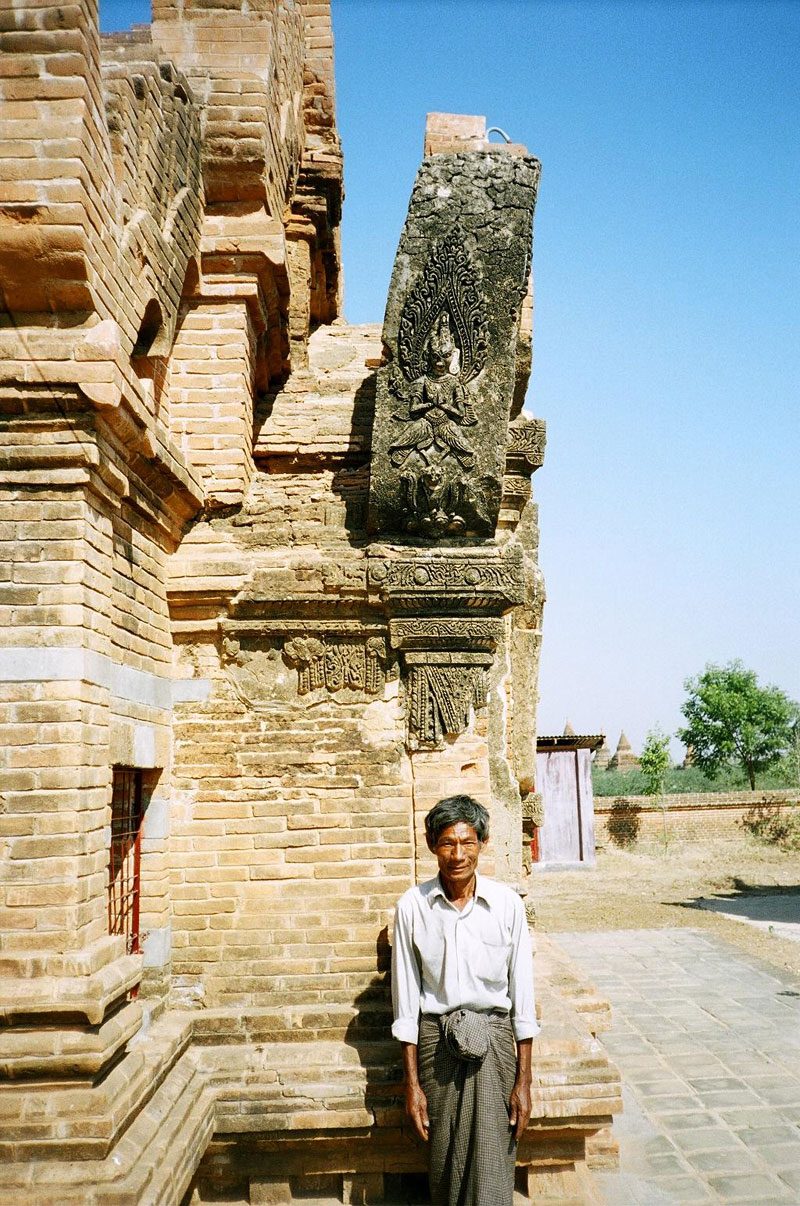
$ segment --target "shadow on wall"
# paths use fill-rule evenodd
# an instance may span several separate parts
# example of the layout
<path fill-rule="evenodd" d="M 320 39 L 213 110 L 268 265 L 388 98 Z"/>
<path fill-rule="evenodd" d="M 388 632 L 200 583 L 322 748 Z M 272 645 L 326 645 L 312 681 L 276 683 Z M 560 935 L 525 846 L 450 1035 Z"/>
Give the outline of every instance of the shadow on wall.
<path fill-rule="evenodd" d="M 430 1202 L 427 1174 L 427 1151 L 411 1131 L 404 1114 L 403 1075 L 401 1046 L 391 1035 L 392 1016 L 390 971 L 391 955 L 388 927 L 384 927 L 376 937 L 377 974 L 370 983 L 354 1000 L 358 1012 L 348 1025 L 345 1042 L 356 1051 L 365 1074 L 365 1105 L 374 1115 L 377 1132 L 383 1131 L 392 1170 L 383 1174 L 384 1195 L 383 1201 L 394 1206 L 423 1206 Z M 370 1141 L 366 1142 L 365 1155 L 369 1156 Z"/>
<path fill-rule="evenodd" d="M 614 800 L 607 822 L 607 827 L 610 839 L 617 846 L 624 849 L 633 846 L 639 838 L 641 805 L 626 797 L 619 797 Z"/>

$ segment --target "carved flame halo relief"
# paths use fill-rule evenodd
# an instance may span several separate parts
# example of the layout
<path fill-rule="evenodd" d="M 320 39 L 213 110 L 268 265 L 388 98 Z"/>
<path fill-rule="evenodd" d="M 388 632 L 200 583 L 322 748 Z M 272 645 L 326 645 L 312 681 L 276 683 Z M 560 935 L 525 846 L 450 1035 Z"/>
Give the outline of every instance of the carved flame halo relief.
<path fill-rule="evenodd" d="M 406 530 L 431 537 L 490 528 L 482 491 L 474 476 L 476 452 L 467 434 L 477 423 L 468 386 L 484 370 L 488 348 L 488 326 L 476 268 L 467 249 L 464 235 L 455 226 L 442 241 L 435 243 L 402 309 L 398 334 L 398 365 L 390 381 L 390 389 L 406 408 L 392 417 L 402 427 L 388 449 L 390 464 L 399 472 L 401 521 Z"/>
<path fill-rule="evenodd" d="M 488 329 L 484 305 L 478 286 L 478 273 L 466 248 L 464 235 L 454 226 L 446 237 L 433 247 L 420 276 L 412 289 L 401 314 L 398 337 L 398 363 L 407 381 L 412 382 L 424 376 L 428 368 L 428 346 L 437 323 L 443 313 L 447 312 L 459 355 L 459 379 L 463 385 L 476 378 L 485 366 L 488 348 Z"/>

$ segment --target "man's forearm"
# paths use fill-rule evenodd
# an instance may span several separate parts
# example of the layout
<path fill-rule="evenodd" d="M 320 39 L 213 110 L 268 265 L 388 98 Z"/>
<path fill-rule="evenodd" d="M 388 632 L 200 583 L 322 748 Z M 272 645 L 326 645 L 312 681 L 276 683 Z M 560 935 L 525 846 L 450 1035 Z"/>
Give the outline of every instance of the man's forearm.
<path fill-rule="evenodd" d="M 418 1048 L 417 1044 L 403 1041 L 402 1045 L 404 1068 L 404 1079 L 406 1084 L 415 1087 L 419 1085 L 418 1066 Z"/>
<path fill-rule="evenodd" d="M 517 1083 L 522 1083 L 529 1085 L 531 1081 L 531 1064 L 532 1038 L 517 1040 Z"/>

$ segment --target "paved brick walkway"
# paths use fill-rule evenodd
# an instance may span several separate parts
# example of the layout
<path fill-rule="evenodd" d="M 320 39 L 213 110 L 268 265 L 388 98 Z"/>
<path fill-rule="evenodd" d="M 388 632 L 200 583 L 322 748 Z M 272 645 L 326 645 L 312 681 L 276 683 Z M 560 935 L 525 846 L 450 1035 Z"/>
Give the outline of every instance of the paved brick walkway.
<path fill-rule="evenodd" d="M 800 1203 L 800 981 L 697 930 L 671 929 L 553 935 L 612 1004 L 614 1025 L 602 1039 L 624 1078 L 625 1113 L 615 1122 L 621 1146 L 620 1172 L 597 1174 L 598 1187 L 610 1206 L 658 1206 L 662 1203 Z"/>

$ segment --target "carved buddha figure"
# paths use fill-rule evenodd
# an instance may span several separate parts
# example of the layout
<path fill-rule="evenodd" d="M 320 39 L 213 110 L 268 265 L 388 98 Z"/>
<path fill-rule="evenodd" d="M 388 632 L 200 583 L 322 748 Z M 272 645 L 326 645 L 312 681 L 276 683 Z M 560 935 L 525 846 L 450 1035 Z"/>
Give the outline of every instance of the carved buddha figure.
<path fill-rule="evenodd" d="M 449 313 L 443 309 L 434 324 L 427 342 L 427 369 L 425 374 L 409 384 L 406 391 L 409 410 L 408 416 L 395 415 L 398 420 L 411 424 L 403 436 L 390 446 L 390 458 L 394 466 L 403 465 L 414 451 L 418 454 L 426 465 L 442 461 L 452 455 L 463 469 L 472 469 L 476 455 L 458 427 L 475 425 L 477 421 L 459 372 L 460 353 L 450 331 Z"/>

